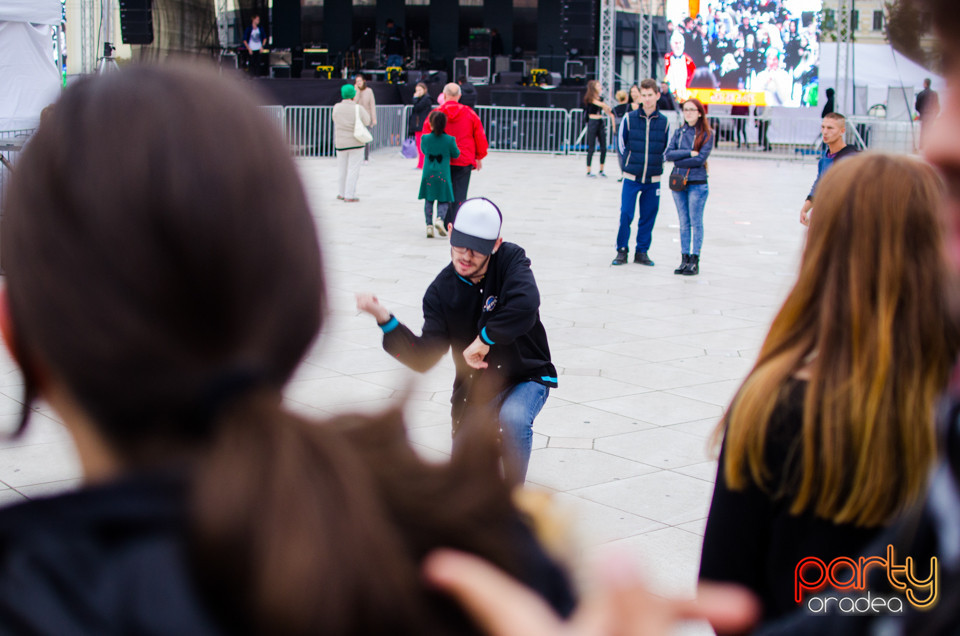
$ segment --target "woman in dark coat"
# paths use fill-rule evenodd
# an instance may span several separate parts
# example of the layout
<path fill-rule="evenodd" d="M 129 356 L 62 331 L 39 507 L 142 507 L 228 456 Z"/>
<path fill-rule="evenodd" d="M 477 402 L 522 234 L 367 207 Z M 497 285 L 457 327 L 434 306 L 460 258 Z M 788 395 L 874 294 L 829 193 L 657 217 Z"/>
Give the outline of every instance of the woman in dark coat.
<path fill-rule="evenodd" d="M 429 114 L 433 107 L 433 101 L 429 94 L 425 83 L 419 81 L 415 88 L 412 105 L 413 106 L 408 123 L 408 131 L 414 131 L 418 153 L 418 169 L 423 168 L 424 156 L 420 148 L 422 132 L 424 125 Z"/>

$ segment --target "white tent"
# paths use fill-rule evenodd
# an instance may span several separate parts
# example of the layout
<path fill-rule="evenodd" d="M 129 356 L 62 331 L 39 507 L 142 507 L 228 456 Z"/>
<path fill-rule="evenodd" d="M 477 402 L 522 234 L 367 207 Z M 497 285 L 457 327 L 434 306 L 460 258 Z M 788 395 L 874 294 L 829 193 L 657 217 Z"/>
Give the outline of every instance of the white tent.
<path fill-rule="evenodd" d="M 835 104 L 837 111 L 847 114 L 865 114 L 870 107 L 882 103 L 888 108 L 888 119 L 906 119 L 913 111 L 915 96 L 922 88 L 924 78 L 931 78 L 934 90 L 941 91 L 946 87 L 943 79 L 897 52 L 888 44 L 870 44 L 854 43 L 850 55 L 850 78 L 855 90 L 851 91 L 848 85 L 846 104 Z M 833 43 L 823 43 L 821 47 L 819 75 L 819 94 L 824 100 L 826 88 L 836 88 L 836 67 L 837 45 Z"/>
<path fill-rule="evenodd" d="M 32 128 L 37 126 L 41 109 L 58 99 L 60 87 L 60 75 L 54 60 L 53 38 L 55 26 L 61 23 L 61 4 L 59 0 L 3 0 L 0 4 L 0 131 Z"/>

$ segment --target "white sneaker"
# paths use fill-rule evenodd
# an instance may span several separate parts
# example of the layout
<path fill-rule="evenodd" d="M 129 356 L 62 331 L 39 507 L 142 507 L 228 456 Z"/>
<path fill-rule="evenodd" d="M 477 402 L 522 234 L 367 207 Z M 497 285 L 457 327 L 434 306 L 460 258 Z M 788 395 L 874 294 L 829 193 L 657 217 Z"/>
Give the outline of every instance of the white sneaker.
<path fill-rule="evenodd" d="M 443 220 L 439 218 L 434 220 L 434 225 L 440 237 L 446 237 L 447 233 L 443 225 Z"/>
<path fill-rule="evenodd" d="M 432 225 L 427 225 L 426 228 L 426 237 L 429 238 L 433 238 L 434 236 L 434 226 Z"/>

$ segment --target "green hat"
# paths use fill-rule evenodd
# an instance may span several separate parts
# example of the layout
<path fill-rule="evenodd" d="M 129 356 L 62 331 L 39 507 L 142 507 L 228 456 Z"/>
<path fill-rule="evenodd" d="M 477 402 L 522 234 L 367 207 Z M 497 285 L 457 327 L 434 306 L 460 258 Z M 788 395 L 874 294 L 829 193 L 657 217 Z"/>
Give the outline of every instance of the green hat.
<path fill-rule="evenodd" d="M 356 94 L 356 90 L 354 86 L 350 84 L 346 84 L 341 87 L 341 95 L 343 99 L 350 99 L 354 98 Z"/>

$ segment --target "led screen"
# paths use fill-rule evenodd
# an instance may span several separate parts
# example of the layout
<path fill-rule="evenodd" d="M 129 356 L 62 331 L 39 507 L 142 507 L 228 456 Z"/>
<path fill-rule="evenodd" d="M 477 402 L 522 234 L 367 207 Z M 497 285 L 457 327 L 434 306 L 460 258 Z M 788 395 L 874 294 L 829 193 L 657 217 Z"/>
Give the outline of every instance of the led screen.
<path fill-rule="evenodd" d="M 664 57 L 665 79 L 678 100 L 695 97 L 706 103 L 757 106 L 815 106 L 818 101 L 819 23 L 823 0 L 667 0 L 666 8 L 668 51 Z"/>

